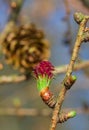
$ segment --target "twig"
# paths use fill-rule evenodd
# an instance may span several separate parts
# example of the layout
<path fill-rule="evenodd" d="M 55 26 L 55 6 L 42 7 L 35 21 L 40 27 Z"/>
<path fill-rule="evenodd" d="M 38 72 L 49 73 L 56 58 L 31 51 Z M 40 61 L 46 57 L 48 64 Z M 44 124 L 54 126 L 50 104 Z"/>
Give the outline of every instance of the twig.
<path fill-rule="evenodd" d="M 11 4 L 11 11 L 10 15 L 8 19 L 8 21 L 12 21 L 16 22 L 18 18 L 18 16 L 22 7 L 22 6 L 24 2 L 24 0 L 15 0 L 17 1 L 13 1 L 9 4 Z"/>
<path fill-rule="evenodd" d="M 11 107 L 3 108 L 5 107 L 0 107 L 0 116 L 4 115 L 7 116 L 33 116 L 31 117 L 40 116 L 50 116 L 52 113 L 53 112 L 49 109 L 45 109 L 47 108 L 42 109 L 28 108 L 22 108 L 22 107 L 17 109 L 17 108 L 12 107 L 10 108 Z M 71 110 L 72 109 L 76 109 L 76 110 L 78 114 L 89 113 L 89 110 L 86 110 L 88 111 L 81 109 L 83 108 L 67 108 L 62 110 L 67 112 Z"/>
<path fill-rule="evenodd" d="M 12 83 L 21 82 L 25 80 L 26 80 L 26 76 L 24 75 L 19 75 L 21 76 L 17 75 L 8 75 L 10 76 L 2 75 L 4 76 L 0 76 L 0 84 L 5 83 Z M 74 69 L 72 70 L 76 71 L 84 68 L 89 67 L 89 61 L 83 61 L 83 62 L 75 64 L 74 67 Z M 66 72 L 68 68 L 68 65 L 62 65 L 64 66 L 56 67 L 55 66 L 55 71 L 52 72 L 56 75 L 57 74 L 67 73 Z M 2 65 L 1 63 L 1 68 L 0 69 L 2 69 Z"/>
<path fill-rule="evenodd" d="M 89 8 L 87 8 L 83 5 L 85 4 L 82 4 L 81 0 L 68 0 L 69 3 L 72 10 L 76 11 L 80 10 L 79 11 L 86 14 L 89 14 Z M 84 1 L 85 0 L 83 0 L 83 1 Z"/>
<path fill-rule="evenodd" d="M 10 32 L 12 30 L 15 24 L 17 21 L 19 14 L 21 10 L 21 7 L 22 7 L 24 0 L 17 0 L 17 1 L 12 1 L 11 5 L 12 9 L 8 19 L 8 23 L 6 24 L 5 28 L 1 34 L 0 36 L 0 43 L 2 45 L 3 41 L 5 38 L 7 36 L 8 32 Z M 13 6 L 13 4 L 15 5 Z M 15 6 L 15 7 L 14 7 Z"/>
<path fill-rule="evenodd" d="M 64 79 L 61 84 L 61 89 L 58 96 L 56 105 L 55 106 L 53 113 L 52 119 L 52 123 L 50 129 L 51 130 L 55 130 L 57 123 L 58 114 L 60 113 L 61 109 L 65 96 L 65 95 L 67 91 L 67 87 L 66 89 L 65 83 L 69 76 L 70 77 L 71 76 L 74 66 L 74 64 L 78 55 L 78 54 L 80 47 L 80 46 L 82 42 L 82 38 L 86 24 L 89 18 L 89 16 L 85 16 L 81 17 L 82 15 L 79 13 L 74 15 L 78 15 L 80 21 L 78 21 L 79 23 L 79 29 L 75 43 L 73 51 L 69 65 L 67 70 L 66 75 Z"/>
<path fill-rule="evenodd" d="M 53 116 L 52 116 L 52 125 L 51 125 L 50 130 L 55 130 L 56 127 L 56 124 L 57 124 L 57 119 L 61 109 L 61 107 L 64 100 L 64 99 L 67 90 L 65 89 L 64 83 L 61 84 L 62 89 L 61 90 L 58 96 L 56 105 L 56 104 L 53 112 Z M 63 81 L 64 82 L 64 81 Z"/>
<path fill-rule="evenodd" d="M 89 67 L 89 61 L 83 61 L 80 63 L 76 63 L 74 66 L 73 71 L 76 71 L 84 68 Z M 66 72 L 68 68 L 68 64 L 66 65 L 64 65 L 59 67 L 55 67 L 55 71 L 52 73 L 57 74 L 61 74 Z"/>
<path fill-rule="evenodd" d="M 75 44 L 72 55 L 69 66 L 68 67 L 67 73 L 66 74 L 67 76 L 71 75 L 72 72 L 74 67 L 74 64 L 78 55 L 79 50 L 82 42 L 82 37 L 83 37 L 86 24 L 87 20 L 88 22 L 89 16 L 85 16 L 81 22 L 79 26 L 79 30 L 77 36 Z"/>
<path fill-rule="evenodd" d="M 24 75 L 19 75 L 21 76 L 16 75 L 12 75 L 8 76 L 4 75 L 6 76 L 0 76 L 0 84 L 3 83 L 12 83 L 21 82 L 25 80 L 26 80 L 26 76 Z"/>
<path fill-rule="evenodd" d="M 68 0 L 64 0 L 64 1 L 66 12 L 67 18 L 68 16 L 69 17 L 70 11 L 69 4 Z M 69 19 L 69 18 L 68 18 L 68 19 Z"/>
<path fill-rule="evenodd" d="M 0 108 L 0 117 L 1 115 L 5 115 L 9 116 L 7 115 L 12 116 L 47 116 L 51 115 L 51 111 L 47 109 L 37 110 L 39 109 L 31 108 L 17 108 L 19 109 L 15 108 Z"/>
<path fill-rule="evenodd" d="M 65 37 L 64 42 L 70 46 L 70 51 L 71 53 L 72 40 L 71 31 L 71 27 L 70 16 L 71 12 L 68 0 L 64 0 L 65 9 L 66 13 L 65 19 L 67 26 L 67 31 L 65 33 L 64 39 Z"/>
<path fill-rule="evenodd" d="M 83 41 L 85 42 L 89 41 L 89 28 L 85 28 L 85 33 L 84 34 Z"/>

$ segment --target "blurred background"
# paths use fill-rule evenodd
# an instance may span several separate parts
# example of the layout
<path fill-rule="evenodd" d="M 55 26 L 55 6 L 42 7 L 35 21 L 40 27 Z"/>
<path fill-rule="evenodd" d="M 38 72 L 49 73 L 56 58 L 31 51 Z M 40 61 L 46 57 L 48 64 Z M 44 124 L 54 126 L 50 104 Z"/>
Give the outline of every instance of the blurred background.
<path fill-rule="evenodd" d="M 51 61 L 54 66 L 59 66 L 64 65 L 69 63 L 73 46 L 75 41 L 79 25 L 78 27 L 77 23 L 74 21 L 73 16 L 74 12 L 81 12 L 85 14 L 89 14 L 89 1 L 87 0 L 24 0 L 23 4 L 18 17 L 18 24 L 22 24 L 29 23 L 33 22 L 37 27 L 42 29 L 44 31 L 45 35 L 45 36 L 48 40 L 50 44 L 50 48 L 51 54 L 49 60 L 50 61 Z M 4 108 L 7 109 L 11 108 L 15 108 L 17 114 L 13 114 L 11 115 L 7 113 L 1 111 L 0 114 L 0 130 L 48 130 L 50 125 L 51 119 L 51 111 L 42 101 L 37 90 L 36 86 L 36 82 L 34 78 L 30 77 L 29 79 L 21 82 L 15 83 L 6 83 L 0 84 L 0 108 Z M 89 78 L 88 67 L 87 69 L 87 73 L 83 70 L 78 71 L 73 73 L 78 77 L 78 78 L 76 82 L 69 92 L 67 94 L 65 98 L 65 100 L 63 104 L 63 108 L 70 108 L 76 111 L 79 107 L 82 111 L 84 107 L 88 107 L 89 105 Z M 89 130 L 89 114 L 84 113 L 84 111 L 80 112 L 78 112 L 77 116 L 75 118 L 71 119 L 66 122 L 62 124 L 58 124 L 56 130 L 74 130 L 78 129 L 85 130 Z M 11 0 L 0 0 L 0 32 L 1 34 L 8 22 L 8 19 L 11 13 Z M 13 69 L 12 65 L 7 65 L 5 61 L 5 56 L 0 51 L 0 63 L 2 63 L 4 67 L 3 68 L 0 72 L 0 76 L 4 75 L 8 76 L 12 74 L 17 74 L 21 73 L 17 70 Z M 60 90 L 60 84 L 65 74 L 61 74 L 56 76 L 51 85 L 51 89 L 56 96 L 58 95 L 58 91 Z M 83 60 L 88 60 L 89 58 L 89 44 L 87 43 L 82 45 L 79 53 L 79 57 Z M 30 114 L 24 115 L 21 113 L 18 114 L 18 110 L 16 110 L 20 108 L 22 108 L 25 110 L 31 111 L 32 115 Z M 40 113 L 40 112 L 44 110 L 44 114 Z"/>

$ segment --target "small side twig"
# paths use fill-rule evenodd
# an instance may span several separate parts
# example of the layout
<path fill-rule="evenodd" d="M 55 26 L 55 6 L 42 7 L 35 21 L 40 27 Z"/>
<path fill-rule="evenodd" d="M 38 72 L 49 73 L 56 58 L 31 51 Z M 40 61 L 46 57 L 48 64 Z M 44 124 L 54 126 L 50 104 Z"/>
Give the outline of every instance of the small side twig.
<path fill-rule="evenodd" d="M 13 83 L 14 81 L 14 83 L 18 82 L 22 82 L 22 81 L 26 80 L 26 76 L 24 75 L 19 75 L 21 76 L 15 75 L 8 75 L 10 76 L 2 75 L 4 76 L 0 76 L 0 84 L 7 83 Z M 74 67 L 73 71 L 76 71 L 84 68 L 89 67 L 89 61 L 83 61 L 83 62 L 75 64 Z M 68 63 L 67 65 L 64 65 L 59 67 L 55 67 L 55 70 L 52 72 L 56 75 L 57 74 L 61 74 L 67 72 L 68 67 Z M 0 70 L 3 69 L 2 63 L 0 66 Z"/>
<path fill-rule="evenodd" d="M 73 71 L 75 71 L 83 69 L 87 67 L 89 67 L 89 61 L 83 61 L 80 63 L 76 63 L 74 66 Z M 61 74 L 67 72 L 68 67 L 68 63 L 67 65 L 64 65 L 59 67 L 55 67 L 55 69 L 53 73 L 56 74 Z"/>
<path fill-rule="evenodd" d="M 70 7 L 68 0 L 64 0 L 65 9 L 66 13 L 66 15 L 64 19 L 67 25 L 67 31 L 65 33 L 64 39 L 65 38 L 64 40 L 65 44 L 69 45 L 70 46 L 70 50 L 71 50 L 72 40 L 71 31 L 71 27 L 70 16 L 71 12 Z"/>
<path fill-rule="evenodd" d="M 24 0 L 15 0 L 17 1 L 12 1 L 10 4 L 11 8 L 11 12 L 9 17 L 8 20 L 8 21 L 12 21 L 16 22 L 18 18 L 18 16 L 22 7 L 22 6 L 24 2 Z"/>
<path fill-rule="evenodd" d="M 17 75 L 12 75 L 8 76 L 4 75 L 6 76 L 0 76 L 0 84 L 5 83 L 12 83 L 21 82 L 25 80 L 26 80 L 26 76 L 24 75 L 19 75 L 21 76 Z"/>
<path fill-rule="evenodd" d="M 2 46 L 3 40 L 6 36 L 8 33 L 9 32 L 13 29 L 14 26 L 17 21 L 18 17 L 22 7 L 24 0 L 19 0 L 15 1 L 12 1 L 11 5 L 11 9 L 12 8 L 9 16 L 8 19 L 7 23 L 4 30 L 2 32 L 0 36 L 0 43 Z"/>
<path fill-rule="evenodd" d="M 4 115 L 2 116 L 6 115 L 4 116 L 30 116 L 34 117 L 39 116 L 49 116 L 53 113 L 52 112 L 50 109 L 46 109 L 46 108 L 39 110 L 41 109 L 29 108 L 21 108 L 23 107 L 18 108 L 18 109 L 13 107 L 9 107 L 5 108 L 6 107 L 0 107 L 0 116 Z M 82 108 L 75 108 L 78 114 L 89 113 L 89 108 L 86 112 L 86 110 L 82 110 Z M 67 112 L 71 110 L 73 108 L 65 108 L 67 109 L 64 109 L 62 110 Z"/>
<path fill-rule="evenodd" d="M 37 116 L 47 116 L 51 115 L 51 111 L 47 109 L 37 110 L 39 109 L 31 108 L 18 108 L 18 109 L 13 107 L 11 108 L 2 108 L 1 106 L 0 111 L 0 116 L 4 115 L 7 116 L 34 116 L 32 117 Z"/>
<path fill-rule="evenodd" d="M 85 30 L 83 38 L 83 42 L 88 42 L 89 40 L 89 28 L 85 28 Z"/>

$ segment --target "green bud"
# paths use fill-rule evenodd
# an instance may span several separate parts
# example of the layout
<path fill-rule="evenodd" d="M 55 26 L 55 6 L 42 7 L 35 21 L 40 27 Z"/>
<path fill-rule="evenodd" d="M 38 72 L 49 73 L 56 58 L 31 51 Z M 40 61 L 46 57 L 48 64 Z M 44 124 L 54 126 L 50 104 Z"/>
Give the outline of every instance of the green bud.
<path fill-rule="evenodd" d="M 76 111 L 72 111 L 68 113 L 68 117 L 71 118 L 75 117 L 76 115 Z"/>
<path fill-rule="evenodd" d="M 77 78 L 75 75 L 71 75 L 66 78 L 68 79 L 66 79 L 64 84 L 67 90 L 71 88 L 75 82 Z"/>
<path fill-rule="evenodd" d="M 79 12 L 80 13 L 76 12 L 74 15 L 74 18 L 77 23 L 80 24 L 84 18 L 84 15 L 83 14 Z"/>
<path fill-rule="evenodd" d="M 74 81 L 78 80 L 76 79 L 78 78 L 74 75 L 72 75 L 73 82 Z"/>

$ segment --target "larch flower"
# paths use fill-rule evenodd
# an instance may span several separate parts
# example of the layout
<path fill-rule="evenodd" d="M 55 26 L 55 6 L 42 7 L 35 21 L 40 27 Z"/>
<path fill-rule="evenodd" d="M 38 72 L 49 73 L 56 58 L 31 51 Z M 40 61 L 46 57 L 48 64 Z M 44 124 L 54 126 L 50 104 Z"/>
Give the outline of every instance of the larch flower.
<path fill-rule="evenodd" d="M 51 79 L 52 79 L 54 75 L 53 74 L 54 66 L 50 63 L 52 62 L 47 61 L 43 61 L 41 62 L 35 67 L 34 72 L 35 76 L 37 80 L 37 87 L 39 91 L 40 91 L 45 88 L 48 87 L 49 87 L 49 85 L 51 81 Z"/>

